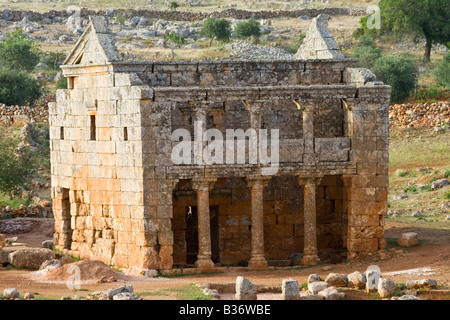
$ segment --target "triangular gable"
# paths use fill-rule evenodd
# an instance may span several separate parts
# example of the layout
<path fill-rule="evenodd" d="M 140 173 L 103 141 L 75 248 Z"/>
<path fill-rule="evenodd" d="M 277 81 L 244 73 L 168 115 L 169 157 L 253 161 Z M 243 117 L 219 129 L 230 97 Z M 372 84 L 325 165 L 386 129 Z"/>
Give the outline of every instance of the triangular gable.
<path fill-rule="evenodd" d="M 329 16 L 325 14 L 321 14 L 312 20 L 303 42 L 298 51 L 294 56 L 295 59 L 307 60 L 310 59 L 345 59 L 344 55 L 341 53 L 328 28 L 328 24 Z"/>
<path fill-rule="evenodd" d="M 106 18 L 101 16 L 93 16 L 88 18 L 90 19 L 90 24 L 78 41 L 64 62 L 64 65 L 74 65 L 78 64 L 85 65 L 97 65 L 120 60 L 119 58 L 119 54 L 113 40 L 112 35 L 108 28 L 108 24 Z"/>

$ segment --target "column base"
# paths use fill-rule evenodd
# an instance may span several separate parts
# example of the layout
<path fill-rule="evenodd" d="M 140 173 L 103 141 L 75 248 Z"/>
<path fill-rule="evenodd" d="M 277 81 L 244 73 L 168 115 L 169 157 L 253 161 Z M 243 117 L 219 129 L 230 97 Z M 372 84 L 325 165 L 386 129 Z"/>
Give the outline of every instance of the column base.
<path fill-rule="evenodd" d="M 206 270 L 214 269 L 214 265 L 213 261 L 209 258 L 200 258 L 195 262 L 195 266 L 197 269 Z"/>
<path fill-rule="evenodd" d="M 264 258 L 252 259 L 254 258 L 250 259 L 248 263 L 248 267 L 252 269 L 262 269 L 267 268 L 268 265 L 266 260 Z"/>
<path fill-rule="evenodd" d="M 308 256 L 304 256 L 301 260 L 302 264 L 306 266 L 312 266 L 317 264 L 320 260 L 317 255 L 306 255 Z"/>

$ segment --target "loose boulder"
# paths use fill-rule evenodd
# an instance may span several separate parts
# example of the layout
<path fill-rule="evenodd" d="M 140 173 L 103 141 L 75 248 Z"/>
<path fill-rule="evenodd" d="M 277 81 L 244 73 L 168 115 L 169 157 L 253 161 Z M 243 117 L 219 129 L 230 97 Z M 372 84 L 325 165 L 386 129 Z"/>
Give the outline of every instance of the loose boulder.
<path fill-rule="evenodd" d="M 410 232 L 406 233 L 403 233 L 399 239 L 398 240 L 398 245 L 406 247 L 410 247 L 418 244 L 418 234 L 414 232 Z"/>
<path fill-rule="evenodd" d="M 257 300 L 257 290 L 256 286 L 247 279 L 241 276 L 238 276 L 236 280 L 236 288 L 235 299 L 238 300 Z"/>
<path fill-rule="evenodd" d="M 327 283 L 323 281 L 318 281 L 320 282 L 313 282 L 308 284 L 308 291 L 309 291 L 313 294 L 317 294 L 321 291 L 329 287 Z"/>
<path fill-rule="evenodd" d="M 15 267 L 19 268 L 30 269 L 39 269 L 43 262 L 47 260 L 51 260 L 55 258 L 55 252 L 49 249 L 43 248 L 37 248 L 39 249 L 33 248 L 35 249 L 30 249 L 18 250 L 10 253 L 8 257 L 9 263 Z"/>
<path fill-rule="evenodd" d="M 42 248 L 46 248 L 52 250 L 53 250 L 53 246 L 54 244 L 53 240 L 46 240 L 42 242 Z"/>
<path fill-rule="evenodd" d="M 4 299 L 13 300 L 19 298 L 19 293 L 18 289 L 14 288 L 6 288 L 3 293 Z"/>
<path fill-rule="evenodd" d="M 326 277 L 325 282 L 331 287 L 347 287 L 348 284 L 348 280 L 347 275 L 343 274 L 331 273 Z"/>
<path fill-rule="evenodd" d="M 339 300 L 339 293 L 335 287 L 328 287 L 328 288 L 321 290 L 318 294 L 318 295 L 323 297 L 325 301 L 326 300 Z"/>
<path fill-rule="evenodd" d="M 381 298 L 387 298 L 392 296 L 397 289 L 397 286 L 393 280 L 385 278 L 380 278 L 378 282 L 378 293 Z"/>
<path fill-rule="evenodd" d="M 307 282 L 308 284 L 310 283 L 323 281 L 320 276 L 319 274 L 313 274 L 309 275 Z"/>
<path fill-rule="evenodd" d="M 283 279 L 282 284 L 282 300 L 299 300 L 300 298 L 300 290 L 298 281 L 291 279 Z"/>
<path fill-rule="evenodd" d="M 348 287 L 350 288 L 361 289 L 361 290 L 365 288 L 366 286 L 366 275 L 361 273 L 357 271 L 354 272 L 348 275 Z"/>
<path fill-rule="evenodd" d="M 435 289 L 437 286 L 437 281 L 432 279 L 424 279 L 422 280 L 410 280 L 406 281 L 406 287 L 409 289 L 419 289 L 424 288 Z"/>

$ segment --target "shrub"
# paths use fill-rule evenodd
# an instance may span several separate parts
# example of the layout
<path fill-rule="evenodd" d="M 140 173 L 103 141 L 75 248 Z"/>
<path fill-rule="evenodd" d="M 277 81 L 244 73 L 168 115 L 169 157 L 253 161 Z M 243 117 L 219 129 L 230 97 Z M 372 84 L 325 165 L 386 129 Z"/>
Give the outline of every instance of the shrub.
<path fill-rule="evenodd" d="M 446 170 L 443 176 L 445 178 L 449 178 L 450 176 L 450 169 L 449 169 L 447 170 Z"/>
<path fill-rule="evenodd" d="M 169 4 L 170 9 L 175 10 L 179 7 L 179 4 L 177 2 L 173 1 Z"/>
<path fill-rule="evenodd" d="M 164 38 L 166 41 L 170 41 L 179 45 L 181 45 L 185 43 L 185 38 L 182 36 L 178 36 L 175 32 L 171 32 L 167 37 L 165 35 Z"/>
<path fill-rule="evenodd" d="M 379 48 L 368 46 L 358 46 L 354 49 L 352 57 L 353 55 L 353 57 L 358 59 L 358 66 L 363 68 L 372 69 L 375 63 L 381 56 L 381 51 Z"/>
<path fill-rule="evenodd" d="M 418 193 L 418 187 L 416 185 L 412 185 L 404 189 L 404 193 Z"/>
<path fill-rule="evenodd" d="M 17 147 L 20 140 L 17 136 L 8 136 L 0 129 L 0 164 L 1 162 L 0 171 L 0 192 L 11 197 L 15 195 L 19 195 L 21 193 L 21 189 L 26 183 L 27 179 L 33 171 L 31 156 L 28 154 L 22 154 L 17 151 Z"/>
<path fill-rule="evenodd" d="M 235 28 L 235 36 L 238 38 L 247 38 L 252 37 L 259 38 L 261 34 L 260 29 L 260 23 L 256 20 L 252 18 L 248 20 L 238 23 Z"/>
<path fill-rule="evenodd" d="M 41 93 L 41 88 L 39 83 L 25 72 L 21 71 L 18 72 L 13 70 L 7 69 L 0 69 L 0 102 L 9 105 L 17 105 L 32 104 L 36 99 L 40 97 Z"/>
<path fill-rule="evenodd" d="M 395 172 L 398 177 L 406 177 L 409 173 L 409 171 L 405 169 L 397 169 L 399 170 L 395 170 L 397 171 Z"/>
<path fill-rule="evenodd" d="M 450 87 L 450 52 L 448 52 L 438 64 L 435 70 L 434 71 L 434 75 L 436 80 L 438 84 L 444 86 L 448 88 Z"/>
<path fill-rule="evenodd" d="M 392 89 L 391 94 L 391 103 L 400 103 L 406 100 L 414 90 L 416 83 L 416 79 L 418 71 L 415 61 L 408 55 L 403 54 L 398 56 L 384 56 L 379 58 L 375 63 L 372 70 L 376 75 L 378 79 L 386 84 L 391 86 Z"/>
<path fill-rule="evenodd" d="M 56 83 L 56 89 L 66 89 L 68 88 L 67 83 L 67 78 L 65 77 L 61 77 Z"/>
<path fill-rule="evenodd" d="M 200 33 L 207 38 L 210 39 L 210 47 L 214 39 L 223 42 L 229 41 L 231 34 L 231 22 L 225 19 L 210 18 L 206 18 L 201 29 Z"/>
<path fill-rule="evenodd" d="M 20 28 L 6 38 L 0 45 L 0 63 L 3 68 L 7 68 L 15 70 L 22 70 L 31 72 L 40 60 L 40 55 L 41 53 L 36 42 L 28 38 Z"/>

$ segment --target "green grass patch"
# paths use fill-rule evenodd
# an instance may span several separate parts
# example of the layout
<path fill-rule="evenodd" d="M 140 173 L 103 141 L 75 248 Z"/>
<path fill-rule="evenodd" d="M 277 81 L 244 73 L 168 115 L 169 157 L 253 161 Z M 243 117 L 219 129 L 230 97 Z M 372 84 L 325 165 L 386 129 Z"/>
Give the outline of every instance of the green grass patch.
<path fill-rule="evenodd" d="M 443 199 L 450 200 L 450 190 L 448 191 L 446 191 L 443 195 Z"/>
<path fill-rule="evenodd" d="M 20 205 L 24 205 L 27 206 L 31 204 L 31 200 L 30 199 L 22 198 L 15 197 L 11 198 L 7 195 L 0 193 L 0 207 L 4 207 L 11 206 L 13 210 L 14 209 L 19 209 Z"/>
<path fill-rule="evenodd" d="M 211 300 L 210 296 L 204 294 L 202 289 L 198 287 L 194 284 L 189 284 L 189 285 L 177 288 L 170 289 L 170 291 L 175 292 L 176 292 L 176 298 L 179 300 Z"/>
<path fill-rule="evenodd" d="M 148 291 L 140 292 L 136 292 L 134 293 L 135 295 L 143 297 L 148 296 L 169 296 L 171 295 L 167 292 L 170 290 L 166 289 L 161 289 L 159 290 L 154 291 L 150 292 Z"/>

